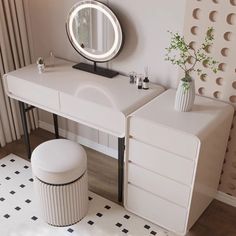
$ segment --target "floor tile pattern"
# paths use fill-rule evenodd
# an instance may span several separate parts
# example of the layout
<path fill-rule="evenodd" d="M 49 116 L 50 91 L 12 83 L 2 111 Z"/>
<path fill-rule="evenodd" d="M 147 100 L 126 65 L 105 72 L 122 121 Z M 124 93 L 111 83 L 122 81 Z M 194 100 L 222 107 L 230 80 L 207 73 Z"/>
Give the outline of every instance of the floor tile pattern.
<path fill-rule="evenodd" d="M 43 221 L 40 216 L 40 212 L 34 199 L 35 199 L 33 191 L 33 181 L 31 171 L 30 163 L 12 154 L 0 160 L 0 235 L 3 236 L 84 236 L 122 236 L 126 235 L 133 236 L 150 236 L 154 235 L 159 236 L 172 236 L 174 235 L 151 223 L 127 211 L 122 207 L 91 192 L 89 194 L 89 210 L 87 216 L 78 223 L 68 227 L 56 227 L 50 226 Z"/>

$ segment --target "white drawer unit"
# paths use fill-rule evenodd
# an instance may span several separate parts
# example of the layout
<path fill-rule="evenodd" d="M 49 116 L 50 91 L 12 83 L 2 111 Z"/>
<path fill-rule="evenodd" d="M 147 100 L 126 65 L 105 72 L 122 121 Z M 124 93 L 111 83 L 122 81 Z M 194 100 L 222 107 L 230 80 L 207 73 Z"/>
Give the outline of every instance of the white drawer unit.
<path fill-rule="evenodd" d="M 174 110 L 175 90 L 168 90 L 129 116 L 127 125 L 128 133 L 126 153 L 125 178 L 125 207 L 132 212 L 153 222 L 178 234 L 183 235 L 189 230 L 213 199 L 217 190 L 225 152 L 234 110 L 229 104 L 202 97 L 197 96 L 195 100 L 195 104 L 191 112 L 178 112 Z"/>

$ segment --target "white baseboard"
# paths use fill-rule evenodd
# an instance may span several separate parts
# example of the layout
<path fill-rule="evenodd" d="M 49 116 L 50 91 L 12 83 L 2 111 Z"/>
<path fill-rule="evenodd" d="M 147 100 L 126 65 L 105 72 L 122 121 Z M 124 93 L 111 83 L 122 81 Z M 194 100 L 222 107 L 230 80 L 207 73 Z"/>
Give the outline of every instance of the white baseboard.
<path fill-rule="evenodd" d="M 236 207 L 236 197 L 234 197 L 220 191 L 218 191 L 215 198 L 216 199 L 229 205 Z"/>
<path fill-rule="evenodd" d="M 60 128 L 59 129 L 59 135 L 62 137 L 67 138 L 71 140 L 76 141 L 82 145 L 83 145 L 90 148 L 116 159 L 118 159 L 118 151 L 109 147 L 105 146 L 90 140 L 86 138 L 80 136 L 73 133 Z M 54 126 L 51 124 L 41 121 L 39 121 L 39 127 L 52 133 L 54 133 Z"/>

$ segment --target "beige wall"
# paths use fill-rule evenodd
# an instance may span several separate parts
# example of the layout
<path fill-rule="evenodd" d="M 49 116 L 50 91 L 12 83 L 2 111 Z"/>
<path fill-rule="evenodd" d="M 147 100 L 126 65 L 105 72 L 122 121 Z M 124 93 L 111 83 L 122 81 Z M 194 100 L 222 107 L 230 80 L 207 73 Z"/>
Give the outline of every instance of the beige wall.
<path fill-rule="evenodd" d="M 123 26 L 125 37 L 125 44 L 121 53 L 116 59 L 109 63 L 109 67 L 125 73 L 132 71 L 136 71 L 143 74 L 144 66 L 148 65 L 150 69 L 151 79 L 154 82 L 159 83 L 168 87 L 176 87 L 178 76 L 178 70 L 164 60 L 165 48 L 169 41 L 169 36 L 166 30 L 179 31 L 181 34 L 183 30 L 186 0 L 108 0 L 107 3 L 117 14 Z M 70 8 L 78 1 L 75 0 L 25 0 L 25 5 L 27 13 L 27 21 L 34 61 L 39 56 L 46 56 L 52 50 L 56 56 L 79 62 L 80 57 L 71 46 L 67 38 L 65 27 L 66 18 Z M 113 148 L 117 147 L 117 139 L 101 132 L 63 120 L 59 120 L 62 127 L 82 136 Z M 40 120 L 51 124 L 51 116 L 44 112 L 40 112 Z"/>
<path fill-rule="evenodd" d="M 235 12 L 236 8 L 236 0 L 232 0 L 228 1 L 188 1 L 186 7 L 186 15 L 184 35 L 190 41 L 199 46 L 202 41 L 208 27 L 212 26 L 214 29 L 215 38 L 213 46 L 208 51 L 209 55 L 214 57 L 220 64 L 219 71 L 215 74 L 204 68 L 208 76 L 201 80 L 197 74 L 193 75 L 196 79 L 195 88 L 196 86 L 196 92 L 201 95 L 231 103 L 236 108 L 236 72 L 235 68 L 236 42 L 236 16 Z M 220 180 L 219 190 L 235 197 L 236 197 L 236 112 L 232 125 L 226 154 L 223 167 L 221 181 Z"/>

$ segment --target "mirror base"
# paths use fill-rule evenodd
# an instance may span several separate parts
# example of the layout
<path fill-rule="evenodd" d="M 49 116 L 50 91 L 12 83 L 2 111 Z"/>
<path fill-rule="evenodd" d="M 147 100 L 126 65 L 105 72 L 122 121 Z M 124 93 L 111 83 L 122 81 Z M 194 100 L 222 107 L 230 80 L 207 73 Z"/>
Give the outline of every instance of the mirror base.
<path fill-rule="evenodd" d="M 80 63 L 78 64 L 77 64 L 73 66 L 72 67 L 76 69 L 77 69 L 91 73 L 95 74 L 109 78 L 112 78 L 118 75 L 119 73 L 115 71 L 109 69 L 98 67 L 95 65 L 97 64 L 93 65 L 84 63 Z"/>

